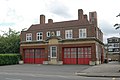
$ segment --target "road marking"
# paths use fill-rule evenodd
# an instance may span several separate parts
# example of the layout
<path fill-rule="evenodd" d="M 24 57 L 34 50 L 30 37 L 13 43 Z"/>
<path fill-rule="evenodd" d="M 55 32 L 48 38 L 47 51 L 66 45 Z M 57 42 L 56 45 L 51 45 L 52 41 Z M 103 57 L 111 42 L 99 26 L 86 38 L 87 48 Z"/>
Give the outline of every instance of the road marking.
<path fill-rule="evenodd" d="M 115 80 L 115 78 L 112 78 L 112 80 Z"/>
<path fill-rule="evenodd" d="M 11 78 L 6 78 L 4 79 L 11 80 L 21 80 L 23 79 L 19 79 Z"/>
<path fill-rule="evenodd" d="M 0 72 L 0 74 L 4 75 L 2 74 L 10 75 L 14 75 L 25 76 L 38 77 L 59 77 L 67 79 L 75 78 L 78 79 L 78 77 L 77 76 L 65 75 L 61 75 L 47 74 L 38 74 L 24 73 L 12 73 L 4 72 Z M 22 80 L 22 79 L 8 78 L 4 78 L 7 80 Z"/>

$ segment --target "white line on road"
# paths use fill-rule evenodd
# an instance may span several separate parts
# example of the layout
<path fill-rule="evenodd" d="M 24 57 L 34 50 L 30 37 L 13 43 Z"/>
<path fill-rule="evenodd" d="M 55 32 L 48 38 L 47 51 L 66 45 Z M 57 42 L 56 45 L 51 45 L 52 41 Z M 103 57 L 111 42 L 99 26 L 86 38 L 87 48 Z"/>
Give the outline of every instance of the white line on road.
<path fill-rule="evenodd" d="M 11 78 L 6 78 L 4 79 L 11 80 L 21 80 L 23 79 L 19 79 Z"/>
<path fill-rule="evenodd" d="M 115 78 L 112 78 L 112 80 L 115 80 Z"/>

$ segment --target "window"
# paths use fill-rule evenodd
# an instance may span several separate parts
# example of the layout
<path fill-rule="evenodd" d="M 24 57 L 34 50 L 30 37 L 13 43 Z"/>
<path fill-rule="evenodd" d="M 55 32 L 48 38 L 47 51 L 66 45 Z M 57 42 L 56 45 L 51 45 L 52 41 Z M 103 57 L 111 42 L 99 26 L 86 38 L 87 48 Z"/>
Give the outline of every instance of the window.
<path fill-rule="evenodd" d="M 78 48 L 78 54 L 83 54 L 83 48 Z"/>
<path fill-rule="evenodd" d="M 65 30 L 65 38 L 68 39 L 72 39 L 73 36 L 72 31 L 73 30 Z"/>
<path fill-rule="evenodd" d="M 114 47 L 119 47 L 119 43 L 114 43 Z"/>
<path fill-rule="evenodd" d="M 115 39 L 115 42 L 119 42 L 119 39 Z"/>
<path fill-rule="evenodd" d="M 110 51 L 110 52 L 114 50 L 110 48 L 110 49 L 107 50 Z"/>
<path fill-rule="evenodd" d="M 51 53 L 51 58 L 56 58 L 57 56 L 57 48 L 58 47 L 54 46 L 49 47 L 52 49 L 50 49 Z"/>
<path fill-rule="evenodd" d="M 50 31 L 49 31 L 46 33 L 47 37 L 50 37 Z"/>
<path fill-rule="evenodd" d="M 119 49 L 114 49 L 114 52 L 119 52 Z"/>
<path fill-rule="evenodd" d="M 79 29 L 79 38 L 86 38 L 87 34 L 86 36 L 86 29 Z"/>
<path fill-rule="evenodd" d="M 27 33 L 26 36 L 26 41 L 32 41 L 32 33 Z"/>
<path fill-rule="evenodd" d="M 112 39 L 108 39 L 108 42 L 112 42 Z"/>
<path fill-rule="evenodd" d="M 42 41 L 43 39 L 43 32 L 38 32 L 37 35 L 37 41 Z"/>
<path fill-rule="evenodd" d="M 56 36 L 60 36 L 60 31 L 56 31 Z"/>

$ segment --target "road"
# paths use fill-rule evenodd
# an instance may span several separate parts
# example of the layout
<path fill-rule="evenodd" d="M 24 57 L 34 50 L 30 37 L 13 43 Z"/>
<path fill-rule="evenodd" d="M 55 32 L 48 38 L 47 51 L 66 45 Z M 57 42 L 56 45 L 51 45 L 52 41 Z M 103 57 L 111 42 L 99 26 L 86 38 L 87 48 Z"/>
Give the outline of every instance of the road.
<path fill-rule="evenodd" d="M 4 66 L 0 66 L 0 80 L 120 80 L 120 79 L 114 78 L 106 78 L 100 77 L 102 78 L 98 77 L 100 78 L 96 77 L 87 77 L 77 76 L 76 77 L 75 72 L 80 71 L 81 71 L 90 67 L 92 66 L 84 65 L 64 65 L 60 66 L 56 65 L 40 65 L 30 64 L 26 64 L 24 65 L 16 65 Z"/>
<path fill-rule="evenodd" d="M 97 77 L 92 78 L 94 77 L 88 77 L 74 76 L 68 76 L 64 75 L 66 76 L 60 75 L 52 75 L 38 74 L 30 74 L 16 73 L 0 73 L 0 80 L 120 80 L 120 79 L 114 78 L 101 78 L 99 77 L 100 78 Z"/>

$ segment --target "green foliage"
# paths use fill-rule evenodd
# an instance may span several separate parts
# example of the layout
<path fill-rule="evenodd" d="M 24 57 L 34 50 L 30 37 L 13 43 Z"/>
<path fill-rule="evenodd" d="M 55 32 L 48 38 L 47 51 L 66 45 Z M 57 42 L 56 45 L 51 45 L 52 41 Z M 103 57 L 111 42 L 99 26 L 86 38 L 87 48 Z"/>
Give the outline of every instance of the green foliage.
<path fill-rule="evenodd" d="M 116 23 L 114 26 L 116 30 L 119 29 L 120 29 L 120 24 Z M 119 14 L 115 17 L 120 17 L 120 12 Z"/>
<path fill-rule="evenodd" d="M 2 30 L 3 34 L 4 35 L 0 36 L 0 53 L 19 53 L 20 47 L 20 32 L 17 32 L 9 28 L 9 31 L 7 32 L 3 31 Z"/>
<path fill-rule="evenodd" d="M 18 64 L 20 60 L 21 55 L 17 54 L 0 54 L 0 65 L 7 65 Z"/>

